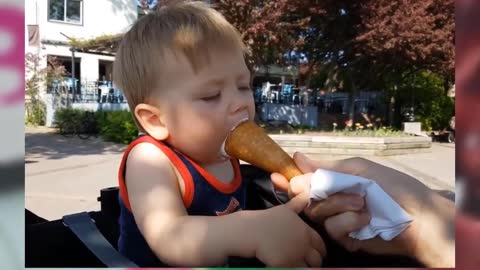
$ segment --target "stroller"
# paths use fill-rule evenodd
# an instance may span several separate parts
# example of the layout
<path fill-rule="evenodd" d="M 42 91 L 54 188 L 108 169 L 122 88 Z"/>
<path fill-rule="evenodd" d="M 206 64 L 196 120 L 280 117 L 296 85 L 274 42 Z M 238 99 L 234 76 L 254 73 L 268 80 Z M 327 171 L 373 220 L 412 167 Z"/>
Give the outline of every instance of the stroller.
<path fill-rule="evenodd" d="M 118 221 L 120 210 L 118 202 L 118 187 L 113 187 L 100 190 L 98 200 L 101 205 L 101 211 L 77 213 L 65 216 L 61 219 L 49 221 L 44 219 L 25 209 L 26 234 L 25 239 L 25 267 L 57 267 L 72 268 L 83 267 L 87 268 L 94 267 L 137 267 L 134 263 L 121 255 L 117 250 L 117 242 L 119 234 Z M 424 267 L 421 263 L 406 257 L 398 256 L 384 256 L 372 255 L 362 252 L 348 252 L 331 239 L 322 229 L 316 228 L 323 238 L 327 247 L 328 254 L 323 263 L 323 267 Z M 266 209 L 286 202 L 288 198 L 286 193 L 276 191 L 271 182 L 269 173 L 250 165 L 241 165 L 242 179 L 247 182 L 247 209 L 253 210 Z M 265 267 L 262 263 L 254 258 L 235 258 L 229 258 L 228 267 Z"/>

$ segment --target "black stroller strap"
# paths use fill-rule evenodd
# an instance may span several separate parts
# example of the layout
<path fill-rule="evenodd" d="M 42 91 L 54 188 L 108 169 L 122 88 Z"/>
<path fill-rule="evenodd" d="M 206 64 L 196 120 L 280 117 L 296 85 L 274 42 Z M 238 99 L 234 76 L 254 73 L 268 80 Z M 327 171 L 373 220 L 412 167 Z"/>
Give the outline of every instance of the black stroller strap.
<path fill-rule="evenodd" d="M 132 268 L 137 268 L 138 266 L 120 254 L 105 238 L 98 229 L 88 213 L 83 212 L 65 216 L 63 218 L 63 222 L 81 241 L 100 261 L 110 268 L 123 268 L 127 267 Z"/>

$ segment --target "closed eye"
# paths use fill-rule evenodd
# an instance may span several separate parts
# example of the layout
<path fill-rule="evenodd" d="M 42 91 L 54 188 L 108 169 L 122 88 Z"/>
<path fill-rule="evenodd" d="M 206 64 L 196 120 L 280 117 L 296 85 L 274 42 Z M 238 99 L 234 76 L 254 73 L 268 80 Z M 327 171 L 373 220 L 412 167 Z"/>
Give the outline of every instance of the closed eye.
<path fill-rule="evenodd" d="M 201 98 L 201 100 L 206 101 L 214 101 L 220 98 L 221 94 L 220 92 L 216 94 L 211 96 Z"/>

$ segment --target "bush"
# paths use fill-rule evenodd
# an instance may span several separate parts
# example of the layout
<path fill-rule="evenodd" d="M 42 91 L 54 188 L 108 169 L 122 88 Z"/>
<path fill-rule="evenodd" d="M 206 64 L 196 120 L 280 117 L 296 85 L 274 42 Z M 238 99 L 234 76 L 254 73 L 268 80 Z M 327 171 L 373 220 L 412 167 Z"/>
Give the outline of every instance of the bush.
<path fill-rule="evenodd" d="M 99 127 L 98 131 L 105 140 L 118 143 L 129 144 L 138 134 L 138 130 L 134 121 L 129 111 L 95 111 L 96 126 Z M 86 121 L 87 114 L 84 110 L 68 108 L 57 109 L 54 118 L 54 125 L 61 131 L 65 131 L 80 130 L 83 122 Z"/>
<path fill-rule="evenodd" d="M 55 110 L 55 112 L 53 125 L 61 131 L 59 132 L 66 131 L 80 130 L 81 125 L 84 120 L 86 115 L 84 110 L 68 108 L 63 108 Z"/>
<path fill-rule="evenodd" d="M 428 106 L 423 106 L 422 111 L 419 116 L 423 128 L 428 131 L 435 130 L 442 130 L 448 127 L 451 118 L 455 112 L 455 100 L 452 98 L 447 96 L 441 95 L 433 98 L 431 102 Z"/>
<path fill-rule="evenodd" d="M 412 77 L 407 80 L 404 85 L 399 88 L 397 99 L 397 104 L 402 104 L 408 107 L 413 103 L 415 107 L 415 111 L 416 121 L 422 122 L 422 129 L 427 131 L 436 130 L 441 130 L 448 127 L 450 118 L 455 114 L 455 102 L 453 98 L 447 96 L 444 89 L 444 82 L 442 77 L 435 73 L 424 71 L 415 73 L 412 73 Z"/>
<path fill-rule="evenodd" d="M 37 101 L 31 103 L 27 103 L 25 104 L 26 110 L 26 114 L 25 123 L 37 126 L 41 126 L 45 125 L 46 120 L 46 105 L 42 102 L 37 100 Z"/>
<path fill-rule="evenodd" d="M 101 128 L 101 134 L 104 139 L 110 141 L 119 143 L 128 144 L 134 139 L 138 136 L 138 130 L 130 112 L 128 111 L 109 111 L 107 112 L 101 112 L 97 114 L 97 119 Z"/>

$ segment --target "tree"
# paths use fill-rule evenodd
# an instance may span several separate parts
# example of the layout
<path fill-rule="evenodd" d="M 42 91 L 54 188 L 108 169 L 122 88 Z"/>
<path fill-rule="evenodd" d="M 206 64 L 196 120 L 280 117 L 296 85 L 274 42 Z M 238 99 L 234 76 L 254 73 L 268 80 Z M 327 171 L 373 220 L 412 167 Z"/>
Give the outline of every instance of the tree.
<path fill-rule="evenodd" d="M 385 80 L 397 77 L 401 81 L 411 73 L 423 70 L 428 70 L 444 76 L 445 93 L 450 87 L 454 74 L 454 0 L 441 1 L 435 0 L 416 0 L 394 1 L 381 0 L 359 1 L 325 1 L 309 1 L 307 5 L 301 5 L 290 0 L 285 19 L 298 27 L 293 27 L 299 33 L 296 44 L 306 54 L 310 62 L 308 70 L 311 74 L 317 64 L 319 70 L 329 74 L 327 82 L 335 86 L 342 85 L 349 90 L 352 98 L 357 88 L 375 85 L 386 86 Z M 297 23 L 291 18 L 305 18 L 301 23 Z M 353 117 L 353 103 L 351 99 L 350 116 Z"/>
<path fill-rule="evenodd" d="M 43 58 L 31 53 L 27 53 L 25 56 L 25 85 L 26 103 L 25 110 L 26 108 L 26 122 L 30 124 L 39 125 L 45 124 L 45 105 L 40 98 L 40 89 L 44 87 L 50 87 L 54 81 L 61 81 L 67 74 L 64 66 L 54 57 L 47 58 L 47 66 L 43 68 L 40 68 L 40 63 L 43 59 Z"/>
<path fill-rule="evenodd" d="M 428 70 L 444 76 L 446 92 L 449 89 L 454 77 L 455 33 L 455 9 L 454 0 L 406 0 L 400 1 L 372 0 L 362 2 L 360 12 L 362 30 L 356 38 L 366 54 L 372 56 L 386 68 L 396 70 L 406 68 L 416 70 Z"/>
<path fill-rule="evenodd" d="M 273 64 L 292 65 L 285 53 L 293 52 L 304 54 L 307 61 L 296 63 L 300 70 L 301 84 L 309 87 L 313 73 L 326 74 L 325 87 L 342 88 L 350 92 L 350 117 L 353 117 L 354 106 L 353 101 L 357 89 L 377 87 L 396 89 L 395 84 L 391 80 L 404 81 L 412 72 L 429 71 L 442 75 L 446 92 L 454 80 L 454 0 L 403 0 L 399 1 L 377 0 L 354 1 L 348 0 L 218 0 L 213 2 L 215 7 L 239 30 L 248 49 L 247 63 L 253 72 L 258 67 Z M 173 0 L 159 0 L 158 5 L 163 5 Z M 138 1 L 151 5 L 152 0 Z"/>
<path fill-rule="evenodd" d="M 234 25 L 241 34 L 243 40 L 247 47 L 247 53 L 246 57 L 247 63 L 251 70 L 254 71 L 259 67 L 279 63 L 283 60 L 283 55 L 286 51 L 286 49 L 291 48 L 291 35 L 288 23 L 282 20 L 283 14 L 285 7 L 287 1 L 283 0 L 278 1 L 270 0 L 241 0 L 237 1 L 229 0 L 219 0 L 214 3 L 215 9 L 222 13 L 228 21 Z"/>
<path fill-rule="evenodd" d="M 286 42 L 282 37 L 286 37 L 286 29 L 282 27 L 283 22 L 280 19 L 282 14 L 274 11 L 276 10 L 281 11 L 285 9 L 281 7 L 288 1 L 258 0 L 240 0 L 236 1 L 230 0 L 218 0 L 212 1 L 213 7 L 223 14 L 227 20 L 235 26 L 240 33 L 247 48 L 246 62 L 251 70 L 255 71 L 257 67 L 264 66 L 275 63 L 279 63 L 283 55 Z M 187 0 L 138 0 L 137 2 L 140 7 L 144 9 L 157 9 L 172 2 L 181 1 L 189 1 Z"/>

